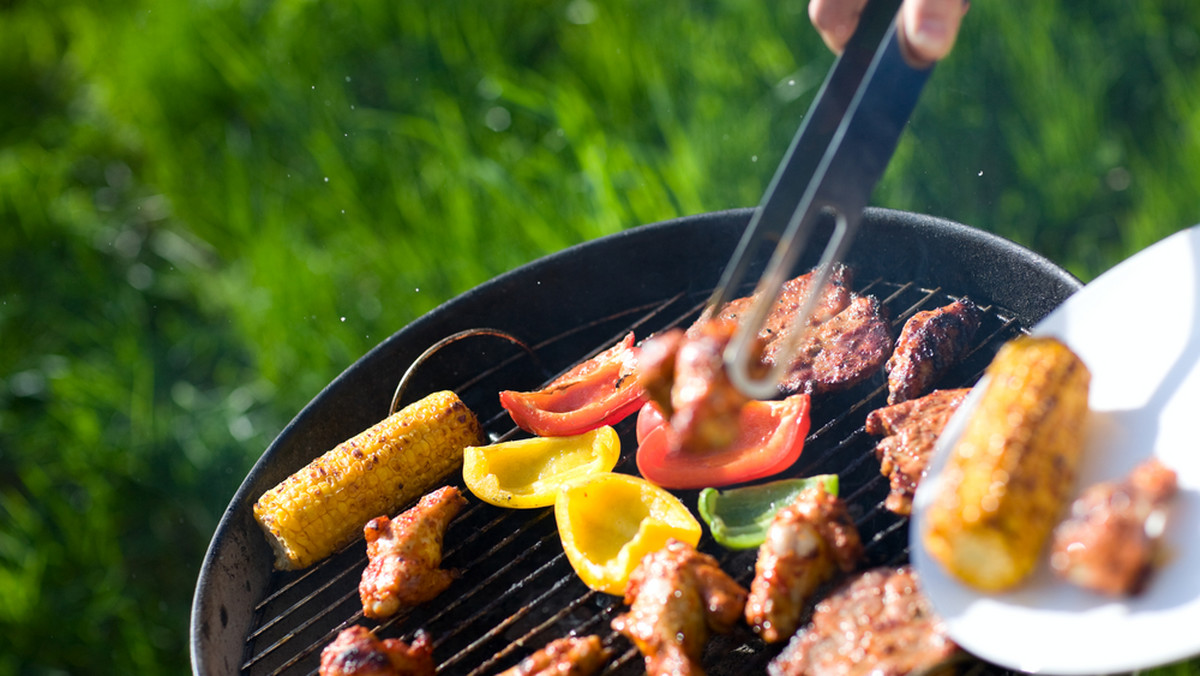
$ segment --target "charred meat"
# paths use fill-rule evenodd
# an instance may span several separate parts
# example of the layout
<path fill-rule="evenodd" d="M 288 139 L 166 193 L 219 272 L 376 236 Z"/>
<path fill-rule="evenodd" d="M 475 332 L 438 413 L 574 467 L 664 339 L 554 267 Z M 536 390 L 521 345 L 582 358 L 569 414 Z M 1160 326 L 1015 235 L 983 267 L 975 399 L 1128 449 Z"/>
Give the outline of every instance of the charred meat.
<path fill-rule="evenodd" d="M 359 590 L 365 616 L 377 619 L 389 617 L 405 607 L 429 601 L 446 589 L 457 576 L 454 572 L 441 569 L 443 535 L 448 525 L 467 502 L 456 487 L 446 486 L 422 497 L 418 504 L 393 519 L 383 516 L 371 520 L 364 528 L 369 561 L 360 581 Z"/>
<path fill-rule="evenodd" d="M 892 512 L 903 515 L 910 515 L 916 489 L 926 472 L 937 440 L 949 420 L 970 390 L 964 389 L 937 390 L 927 395 L 872 411 L 867 418 L 865 428 L 868 434 L 885 437 L 876 445 L 875 452 L 881 464 L 881 472 L 889 477 L 890 491 L 884 505 Z"/>
<path fill-rule="evenodd" d="M 851 290 L 852 272 L 848 267 L 840 265 L 833 270 L 811 317 L 805 327 L 792 326 L 793 320 L 810 292 L 816 274 L 814 270 L 786 282 L 759 335 L 763 348 L 765 366 L 773 366 L 789 332 L 800 330 L 806 331 L 780 388 L 782 395 L 799 392 L 816 393 L 844 390 L 880 371 L 892 351 L 893 342 L 886 310 L 875 297 L 857 295 Z M 739 321 L 756 299 L 756 295 L 733 300 L 711 317 L 706 315 L 689 329 L 689 333 L 700 331 L 699 324 L 713 320 Z"/>
<path fill-rule="evenodd" d="M 671 539 L 664 548 L 646 556 L 631 576 L 623 599 L 631 609 L 612 621 L 612 628 L 628 637 L 642 653 L 648 676 L 704 674 L 700 660 L 710 632 L 728 633 L 742 615 L 748 592 L 724 572 L 712 556 L 696 551 L 690 544 Z"/>
<path fill-rule="evenodd" d="M 778 512 L 767 530 L 766 539 L 759 549 L 745 614 L 748 624 L 768 643 L 784 642 L 794 634 L 815 590 L 837 574 L 851 572 L 863 554 L 863 547 L 857 530 L 842 501 L 826 491 L 823 483 L 803 492 L 791 503 Z"/>
<path fill-rule="evenodd" d="M 922 396 L 932 390 L 938 379 L 963 357 L 970 347 L 981 322 L 982 313 L 970 299 L 962 298 L 942 307 L 916 313 L 906 322 L 896 343 L 895 350 L 886 363 L 889 390 L 888 403 L 895 404 Z"/>
<path fill-rule="evenodd" d="M 810 623 L 792 638 L 789 644 L 769 665 L 768 671 L 773 676 L 795 676 L 803 674 L 814 676 L 896 676 L 932 668 L 959 654 L 959 648 L 947 636 L 944 624 L 921 591 L 918 577 L 910 565 L 898 568 L 880 567 L 862 573 L 817 604 Z"/>
<path fill-rule="evenodd" d="M 411 645 L 398 639 L 379 639 L 365 627 L 355 625 L 342 630 L 334 641 L 324 648 L 321 654 L 319 672 L 320 676 L 433 676 L 435 672 L 431 641 L 426 633 L 419 631 Z"/>
<path fill-rule="evenodd" d="M 540 650 L 528 656 L 515 666 L 501 673 L 500 676 L 587 676 L 600 670 L 608 661 L 609 651 L 603 647 L 600 638 L 594 635 L 580 637 L 565 637 L 552 641 Z"/>
<path fill-rule="evenodd" d="M 1169 504 L 1177 492 L 1177 474 L 1155 458 L 1140 465 L 1123 481 L 1101 483 L 1089 488 L 1073 503 L 1070 514 L 1055 530 L 1051 546 L 1051 568 L 1061 577 L 1082 587 L 1113 596 L 1135 595 L 1143 590 L 1157 562 L 1159 546 Z"/>

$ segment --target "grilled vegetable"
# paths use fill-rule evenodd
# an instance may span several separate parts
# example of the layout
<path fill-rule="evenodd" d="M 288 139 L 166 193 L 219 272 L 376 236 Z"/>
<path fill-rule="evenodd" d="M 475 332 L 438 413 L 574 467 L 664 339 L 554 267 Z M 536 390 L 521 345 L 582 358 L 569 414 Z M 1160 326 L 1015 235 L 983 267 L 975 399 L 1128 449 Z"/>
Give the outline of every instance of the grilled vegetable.
<path fill-rule="evenodd" d="M 415 499 L 461 465 L 464 447 L 482 443 L 482 429 L 476 417 L 453 392 L 442 390 L 408 406 L 369 429 L 335 447 L 264 494 L 254 505 L 254 515 L 276 553 L 275 567 L 282 570 L 302 569 L 354 540 L 368 520 L 380 515 L 390 515 Z"/>
<path fill-rule="evenodd" d="M 535 508 L 553 505 L 560 486 L 570 480 L 612 470 L 618 462 L 620 454 L 620 438 L 612 426 L 603 426 L 583 434 L 563 437 L 535 437 L 497 443 L 486 446 L 469 446 L 464 451 L 463 479 L 466 486 L 476 497 L 496 506 L 514 508 Z"/>
<path fill-rule="evenodd" d="M 707 524 L 716 542 L 730 550 L 754 549 L 764 542 L 769 527 L 779 511 L 791 503 L 805 490 L 819 484 L 824 485 L 826 492 L 834 496 L 838 494 L 839 482 L 837 474 L 825 474 L 795 479 L 785 479 L 724 490 L 708 487 L 699 492 L 698 511 L 702 520 Z"/>
<path fill-rule="evenodd" d="M 647 403 L 639 413 L 637 428 L 640 440 L 636 455 L 637 470 L 648 480 L 663 487 L 673 489 L 696 489 L 708 487 L 721 487 L 776 475 L 791 467 L 801 454 L 810 424 L 810 396 L 802 393 L 773 401 L 749 401 L 739 411 L 737 436 L 728 447 L 706 452 L 697 452 L 681 449 L 671 436 L 674 432 L 654 403 Z"/>
<path fill-rule="evenodd" d="M 1083 429 L 1087 413 L 1090 373 L 1080 359 L 1057 339 L 1021 337 L 1003 346 L 987 371 L 981 399 L 955 447 L 943 473 L 943 486 L 927 514 L 928 527 L 923 540 L 931 556 L 962 582 L 985 591 L 1001 591 L 1017 585 L 1032 571 L 1072 491 L 1083 444 Z"/>
<path fill-rule="evenodd" d="M 518 426 L 535 435 L 546 437 L 577 435 L 605 425 L 614 425 L 638 410 L 646 399 L 645 392 L 634 373 L 640 348 L 635 344 L 634 333 L 629 331 L 621 341 L 592 358 L 579 364 L 554 380 L 543 389 L 535 392 L 501 391 L 499 395 L 500 402 Z"/>
<path fill-rule="evenodd" d="M 630 575 L 646 555 L 661 548 L 672 538 L 696 546 L 702 534 L 701 525 L 682 502 L 671 493 L 639 477 L 619 473 L 605 472 L 567 482 L 557 493 L 554 510 L 559 535 L 567 559 L 582 581 L 591 589 L 619 596 L 623 594 Z"/>

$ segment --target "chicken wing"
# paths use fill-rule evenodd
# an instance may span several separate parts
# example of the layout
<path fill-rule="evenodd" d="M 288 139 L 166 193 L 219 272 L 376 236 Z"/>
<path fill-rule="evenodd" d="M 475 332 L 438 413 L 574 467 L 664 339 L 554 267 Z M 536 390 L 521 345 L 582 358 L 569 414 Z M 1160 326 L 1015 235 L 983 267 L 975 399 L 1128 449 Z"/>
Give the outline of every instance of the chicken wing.
<path fill-rule="evenodd" d="M 610 651 L 603 647 L 600 638 L 594 635 L 580 637 L 572 636 L 557 639 L 549 643 L 543 648 L 525 658 L 517 665 L 503 672 L 498 676 L 587 676 L 600 670 L 608 661 Z"/>
<path fill-rule="evenodd" d="M 748 593 L 721 569 L 713 557 L 697 551 L 689 544 L 672 539 L 661 549 L 646 556 L 631 576 L 623 599 L 631 609 L 612 621 L 613 629 L 625 635 L 638 647 L 644 658 L 646 673 L 650 676 L 680 676 L 705 674 L 700 660 L 710 632 L 727 633 L 741 616 Z"/>
<path fill-rule="evenodd" d="M 738 435 L 740 410 L 750 400 L 731 383 L 724 366 L 724 350 L 736 329 L 736 323 L 724 320 L 711 320 L 693 326 L 686 333 L 678 328 L 652 337 L 643 344 L 638 363 L 639 378 L 649 397 L 659 407 L 675 432 L 675 438 L 680 448 L 700 452 L 727 447 Z"/>
<path fill-rule="evenodd" d="M 412 508 L 393 519 L 383 516 L 371 520 L 364 528 L 369 560 L 359 586 L 364 615 L 376 619 L 389 617 L 404 607 L 419 604 L 434 598 L 447 588 L 456 577 L 456 573 L 440 568 L 444 533 L 449 523 L 467 502 L 456 487 L 447 486 L 426 495 Z"/>
<path fill-rule="evenodd" d="M 885 437 L 875 446 L 875 453 L 881 464 L 881 473 L 889 477 L 890 491 L 885 501 L 886 508 L 895 513 L 906 516 L 910 514 L 916 489 L 926 472 L 937 440 L 950 418 L 970 391 L 965 389 L 936 390 L 930 394 L 872 411 L 866 419 L 865 429 L 868 434 Z"/>
<path fill-rule="evenodd" d="M 791 503 L 777 513 L 768 529 L 764 543 L 760 546 L 745 612 L 746 621 L 767 643 L 774 643 L 788 639 L 797 629 L 804 611 L 816 589 L 840 572 L 851 572 L 863 554 L 863 547 L 857 530 L 842 501 L 826 491 L 823 484 L 804 491 Z"/>
<path fill-rule="evenodd" d="M 425 632 L 419 631 L 411 645 L 397 639 L 379 639 L 365 627 L 355 625 L 342 630 L 334 641 L 324 648 L 321 654 L 319 672 L 320 676 L 434 676 L 435 666 L 432 655 L 432 643 Z"/>
<path fill-rule="evenodd" d="M 1051 543 L 1051 568 L 1061 577 L 1085 588 L 1113 596 L 1135 595 L 1143 590 L 1157 562 L 1159 545 L 1169 503 L 1177 493 L 1177 474 L 1157 460 L 1152 459 L 1140 465 L 1124 481 L 1100 483 L 1087 489 L 1073 505 L 1069 517 L 1056 528 Z"/>
<path fill-rule="evenodd" d="M 916 313 L 906 322 L 896 343 L 894 352 L 885 364 L 889 388 L 888 404 L 895 404 L 922 396 L 930 391 L 940 377 L 962 358 L 969 348 L 981 322 L 981 312 L 973 302 L 965 297 L 942 307 Z"/>

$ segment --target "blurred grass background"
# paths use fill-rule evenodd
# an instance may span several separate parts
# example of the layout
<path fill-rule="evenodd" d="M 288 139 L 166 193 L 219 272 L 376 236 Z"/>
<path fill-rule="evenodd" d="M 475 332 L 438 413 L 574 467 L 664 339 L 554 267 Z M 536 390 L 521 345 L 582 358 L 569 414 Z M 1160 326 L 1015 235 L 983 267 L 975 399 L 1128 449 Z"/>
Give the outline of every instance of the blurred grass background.
<path fill-rule="evenodd" d="M 669 217 L 755 204 L 832 61 L 809 24 L 804 2 L 572 0 L 307 2 L 303 0 L 181 0 L 171 3 L 2 0 L 0 4 L 0 551 L 0 673 L 183 673 L 188 667 L 187 620 L 195 577 L 215 524 L 243 476 L 282 426 L 333 377 L 380 340 L 439 303 L 503 271 L 575 243 Z M 1086 281 L 1132 253 L 1200 219 L 1200 5 L 1188 0 L 1078 0 L 1054 3 L 974 2 L 955 54 L 937 69 L 873 203 L 947 217 L 1007 236 L 1059 262 Z"/>

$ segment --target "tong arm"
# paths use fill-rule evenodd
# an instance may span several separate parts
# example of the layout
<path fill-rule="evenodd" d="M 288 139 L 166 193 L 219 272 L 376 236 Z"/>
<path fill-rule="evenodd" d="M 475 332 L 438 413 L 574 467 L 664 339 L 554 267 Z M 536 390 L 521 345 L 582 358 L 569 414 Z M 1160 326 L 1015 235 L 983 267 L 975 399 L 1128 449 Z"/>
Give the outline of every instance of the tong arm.
<path fill-rule="evenodd" d="M 739 322 L 739 326 L 725 353 L 726 370 L 735 386 L 752 399 L 769 399 L 779 395 L 778 384 L 786 373 L 835 264 L 842 260 L 856 233 L 871 193 L 886 167 L 932 68 L 910 65 L 902 54 L 895 21 L 901 0 L 869 0 L 856 31 L 834 65 L 773 178 L 762 204 L 755 212 L 709 302 L 709 311 L 716 312 L 736 296 L 763 242 L 778 242 L 756 289 L 756 300 Z M 754 349 L 757 336 L 783 286 L 812 235 L 823 213 L 835 217 L 834 229 L 817 266 L 817 274 L 770 371 L 763 377 L 753 377 L 750 367 L 760 358 Z"/>

